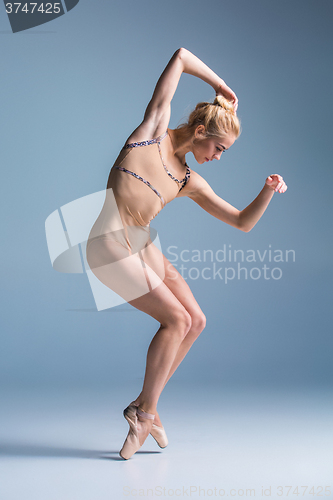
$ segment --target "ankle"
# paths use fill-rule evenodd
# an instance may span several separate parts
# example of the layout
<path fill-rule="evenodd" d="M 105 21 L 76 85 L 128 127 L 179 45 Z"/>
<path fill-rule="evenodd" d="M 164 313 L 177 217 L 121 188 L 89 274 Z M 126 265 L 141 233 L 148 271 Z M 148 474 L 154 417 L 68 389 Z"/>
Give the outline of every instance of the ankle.
<path fill-rule="evenodd" d="M 141 400 L 138 405 L 138 407 L 142 412 L 155 415 L 156 411 L 156 405 L 153 405 L 149 404 L 143 400 Z"/>

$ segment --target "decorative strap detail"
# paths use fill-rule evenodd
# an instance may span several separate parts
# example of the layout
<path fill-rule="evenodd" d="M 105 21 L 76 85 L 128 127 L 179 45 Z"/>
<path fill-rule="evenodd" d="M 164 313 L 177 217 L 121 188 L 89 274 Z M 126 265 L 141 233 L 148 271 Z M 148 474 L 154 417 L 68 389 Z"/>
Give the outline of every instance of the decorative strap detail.
<path fill-rule="evenodd" d="M 165 133 L 158 137 L 153 139 L 139 142 L 130 143 L 125 145 L 123 149 L 133 148 L 137 147 L 146 146 L 156 143 L 160 142 L 165 138 L 168 133 L 167 130 Z"/>
<path fill-rule="evenodd" d="M 190 170 L 187 164 L 185 162 L 186 169 L 186 173 L 184 178 L 180 180 L 171 174 L 171 173 L 167 168 L 164 161 L 161 150 L 160 146 L 160 142 L 158 142 L 158 148 L 162 164 L 166 173 L 168 174 L 168 176 L 178 184 L 181 184 L 181 189 L 180 187 L 179 191 L 184 187 L 187 182 L 190 175 Z"/>
<path fill-rule="evenodd" d="M 154 414 L 151 414 L 144 412 L 138 405 L 137 410 L 137 414 L 143 418 L 154 420 L 155 416 Z"/>
<path fill-rule="evenodd" d="M 183 180 L 183 183 L 180 189 L 178 190 L 181 191 L 183 189 L 190 178 L 190 168 L 186 165 L 187 167 L 186 174 Z"/>
<path fill-rule="evenodd" d="M 125 167 L 118 166 L 114 166 L 114 168 L 115 168 L 122 171 L 135 177 L 144 183 L 153 190 L 156 195 L 160 198 L 163 206 L 165 206 L 165 201 L 162 196 L 157 190 L 158 189 L 154 188 L 152 184 L 148 181 L 134 172 L 124 168 Z"/>

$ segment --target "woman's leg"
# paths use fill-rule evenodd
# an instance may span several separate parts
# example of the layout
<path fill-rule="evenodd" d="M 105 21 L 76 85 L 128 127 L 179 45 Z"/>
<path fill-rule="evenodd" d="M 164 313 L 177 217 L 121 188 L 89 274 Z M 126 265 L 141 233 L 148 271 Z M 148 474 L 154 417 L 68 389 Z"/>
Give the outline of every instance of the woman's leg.
<path fill-rule="evenodd" d="M 147 294 L 140 297 L 129 302 L 131 305 L 155 318 L 161 325 L 151 342 L 147 354 L 146 368 L 143 386 L 140 397 L 140 407 L 145 411 L 149 413 L 155 413 L 157 403 L 180 346 L 191 327 L 191 317 L 184 307 L 165 284 L 161 283 L 159 286 Z"/>
<path fill-rule="evenodd" d="M 119 294 L 135 307 L 153 317 L 160 323 L 160 327 L 153 339 L 148 350 L 146 372 L 141 401 L 141 408 L 148 413 L 155 413 L 158 399 L 179 347 L 182 341 L 191 327 L 191 317 L 184 307 L 162 280 L 165 276 L 165 266 L 162 253 L 152 244 L 144 248 L 137 254 L 129 255 L 129 249 L 112 239 L 113 234 L 99 237 L 87 245 L 87 260 L 92 271 L 101 282 Z M 131 230 L 133 234 L 130 233 L 132 246 L 138 243 L 141 235 L 140 228 L 129 227 L 126 234 Z M 119 232 L 118 239 L 123 235 Z M 151 288 L 153 283 L 156 288 Z"/>
<path fill-rule="evenodd" d="M 164 282 L 191 316 L 191 327 L 187 334 L 180 345 L 173 363 L 167 377 L 165 384 L 166 384 L 184 358 L 195 341 L 206 326 L 206 318 L 195 298 L 188 284 L 172 264 L 164 256 L 165 266 L 165 277 Z"/>
<path fill-rule="evenodd" d="M 151 249 L 145 252 L 140 252 L 141 258 L 137 255 L 127 256 L 122 246 L 105 237 L 96 240 L 89 245 L 87 253 L 87 259 L 91 269 L 101 282 L 124 297 L 130 304 L 153 317 L 160 323 L 160 327 L 152 340 L 148 350 L 144 382 L 140 400 L 140 407 L 143 412 L 155 415 L 157 402 L 171 368 L 180 345 L 191 327 L 191 317 L 184 307 L 161 279 L 162 274 L 164 279 L 164 263 L 162 254 L 156 250 Z M 143 417 L 137 412 L 136 416 L 126 416 L 135 423 L 133 429 L 131 427 L 121 452 L 122 458 L 127 458 L 141 446 L 150 432 L 154 421 Z M 147 293 L 147 281 L 148 275 L 151 291 Z M 136 298 L 129 300 L 128 296 L 135 294 Z M 145 259 L 143 268 L 142 261 L 143 256 Z M 152 283 L 158 285 L 152 288 Z"/>
<path fill-rule="evenodd" d="M 165 274 L 164 283 L 178 300 L 184 307 L 191 317 L 191 326 L 186 335 L 180 344 L 177 351 L 169 371 L 163 385 L 163 389 L 167 382 L 176 370 L 197 338 L 205 327 L 206 321 L 205 316 L 193 295 L 188 285 L 184 279 L 172 264 L 168 260 L 164 255 Z M 159 426 L 163 426 L 156 411 L 154 423 Z M 142 404 L 142 392 L 135 401 L 136 404 Z"/>
<path fill-rule="evenodd" d="M 145 279 L 143 279 L 141 260 L 136 256 L 121 259 L 123 250 L 121 246 L 111 240 L 101 239 L 92 244 L 87 252 L 87 259 L 91 268 L 100 281 L 121 295 L 131 304 L 156 319 L 161 325 L 148 348 L 146 369 L 143 387 L 140 397 L 140 406 L 143 411 L 155 414 L 158 399 L 169 376 L 176 368 L 185 355 L 197 334 L 197 325 L 192 325 L 193 319 L 197 322 L 199 308 L 187 284 L 175 269 L 171 269 L 168 260 L 157 250 L 155 246 L 151 245 L 141 253 L 144 259 L 146 268 L 145 275 L 149 269 L 150 279 L 160 284 L 149 292 L 140 294 L 140 290 L 144 288 Z M 152 422 L 138 418 L 142 421 L 142 429 L 141 438 L 145 439 L 151 428 Z M 189 312 L 173 292 L 177 293 L 187 305 Z M 188 341 L 179 348 L 190 330 L 192 331 Z M 128 301 L 127 295 L 133 294 L 133 289 L 137 298 Z M 188 294 L 191 299 L 186 299 Z M 161 279 L 163 273 L 163 282 Z"/>
<path fill-rule="evenodd" d="M 162 281 L 159 286 L 148 293 L 130 302 L 136 308 L 145 312 L 160 322 L 161 326 L 153 338 L 148 349 L 144 382 L 140 398 L 139 409 L 146 413 L 156 415 L 156 406 L 175 357 L 182 341 L 191 327 L 191 318 L 182 305 Z M 154 420 L 144 418 L 138 410 L 134 413 L 130 406 L 123 412 L 130 425 L 129 433 L 120 452 L 121 456 L 126 459 L 138 450 L 152 430 Z"/>

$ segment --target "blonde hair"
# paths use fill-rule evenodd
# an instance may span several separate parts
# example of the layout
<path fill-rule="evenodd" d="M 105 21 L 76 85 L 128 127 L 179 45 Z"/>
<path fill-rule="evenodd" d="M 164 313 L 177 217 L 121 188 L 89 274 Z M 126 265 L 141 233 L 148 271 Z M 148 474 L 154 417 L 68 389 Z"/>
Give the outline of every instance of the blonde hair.
<path fill-rule="evenodd" d="M 241 132 L 241 127 L 239 119 L 234 111 L 234 107 L 231 101 L 220 95 L 217 95 L 212 103 L 208 102 L 201 102 L 197 104 L 195 109 L 190 113 L 187 123 L 180 124 L 177 128 L 179 131 L 187 135 L 189 134 L 193 134 L 198 125 L 204 125 L 206 137 L 218 137 L 222 135 L 231 133 L 238 138 Z"/>

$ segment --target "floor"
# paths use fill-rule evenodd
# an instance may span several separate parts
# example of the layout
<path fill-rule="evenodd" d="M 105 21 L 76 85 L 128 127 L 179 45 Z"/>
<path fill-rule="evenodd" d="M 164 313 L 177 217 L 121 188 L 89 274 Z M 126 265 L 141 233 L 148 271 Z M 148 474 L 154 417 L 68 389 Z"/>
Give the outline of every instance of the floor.
<path fill-rule="evenodd" d="M 0 500 L 86 500 L 140 498 L 268 497 L 273 498 L 333 498 L 333 403 L 332 392 L 318 389 L 230 389 L 176 383 L 165 391 L 159 405 L 159 412 L 169 437 L 169 446 L 162 451 L 150 435 L 140 451 L 126 462 L 117 455 L 127 434 L 128 425 L 122 416 L 122 410 L 129 402 L 128 395 L 134 393 L 131 387 L 125 387 L 121 390 L 88 388 L 59 390 L 47 388 L 23 390 L 13 389 L 1 390 L 0 427 Z"/>

